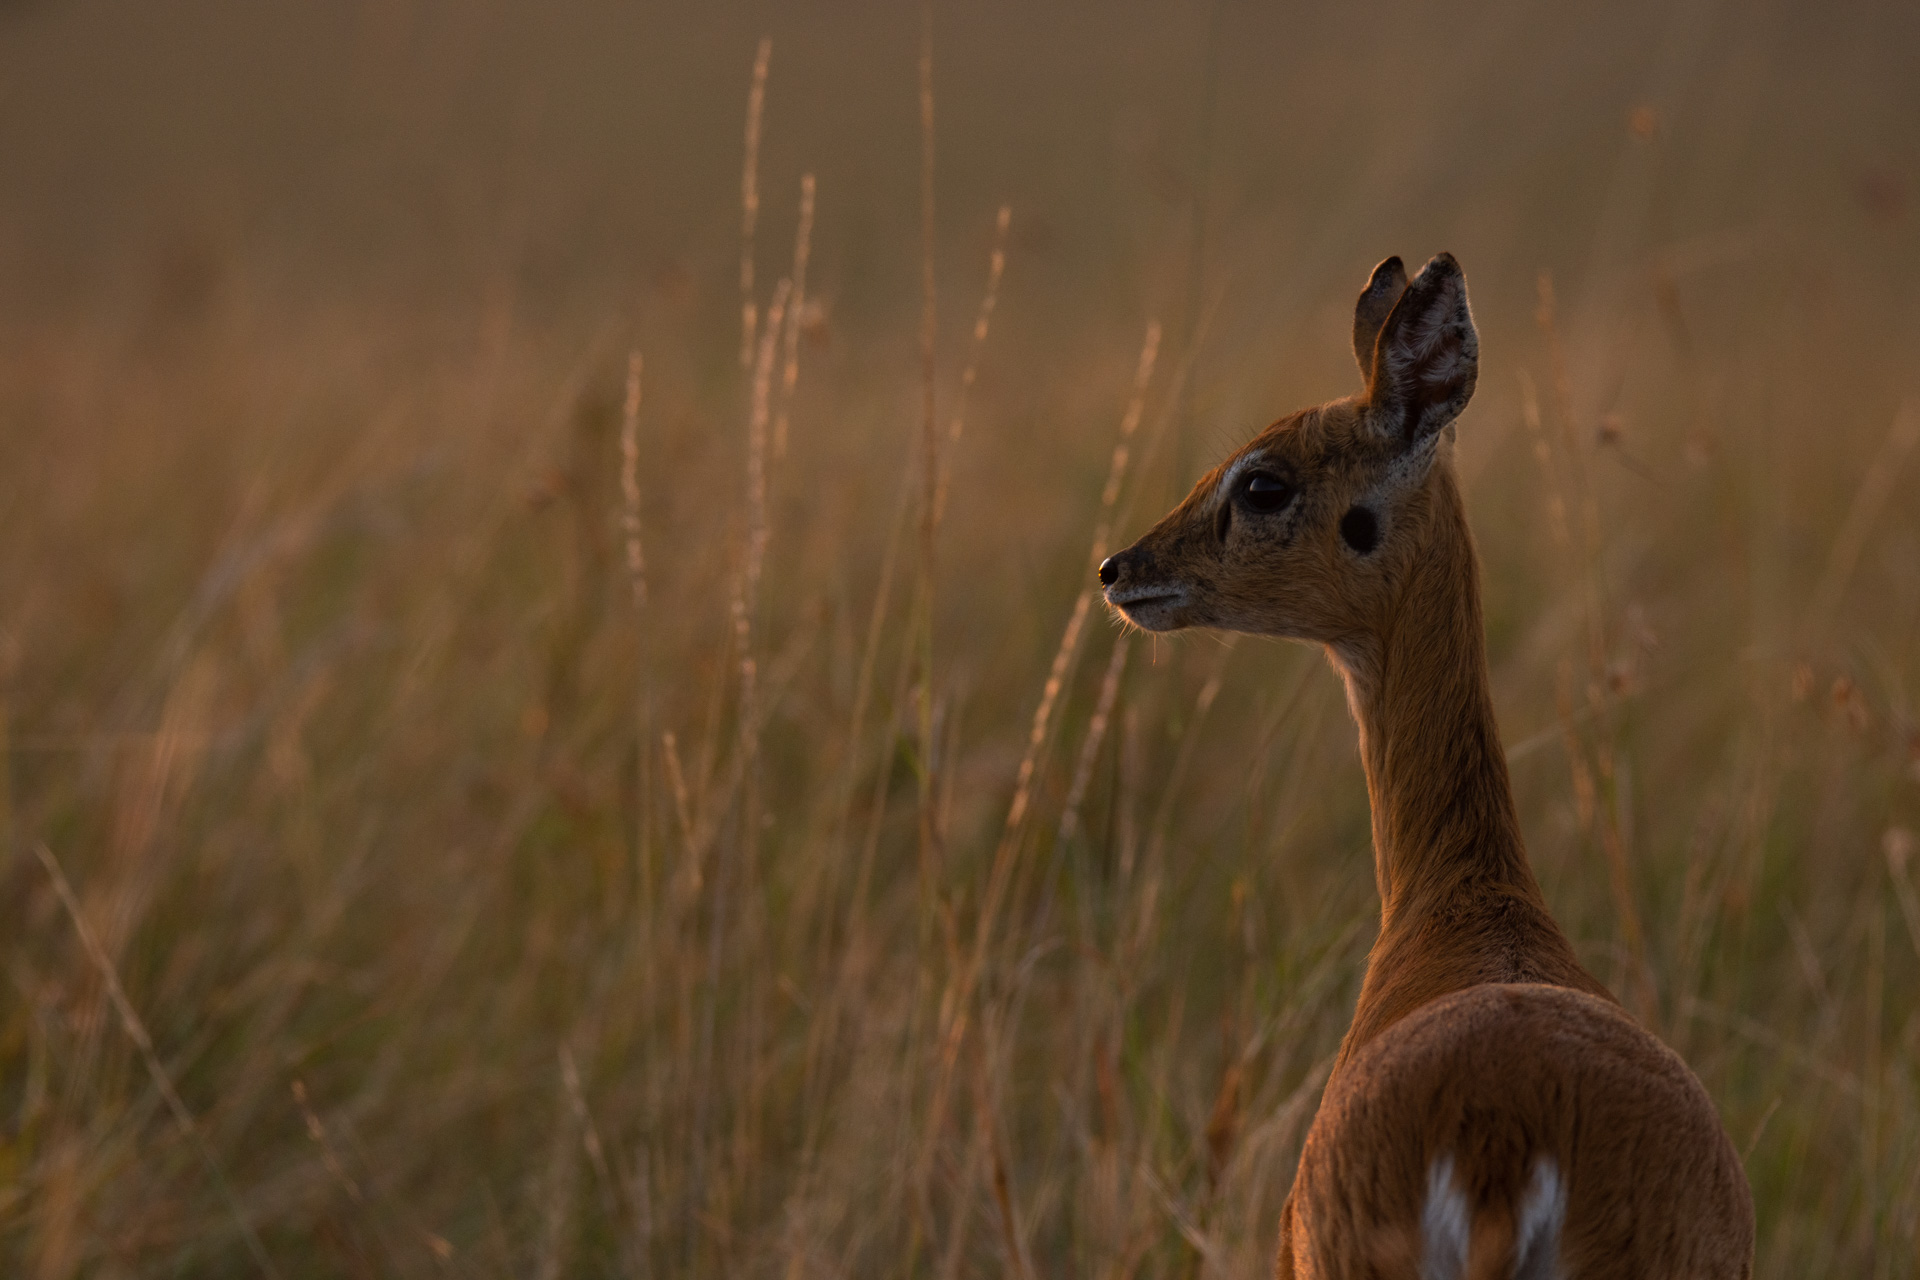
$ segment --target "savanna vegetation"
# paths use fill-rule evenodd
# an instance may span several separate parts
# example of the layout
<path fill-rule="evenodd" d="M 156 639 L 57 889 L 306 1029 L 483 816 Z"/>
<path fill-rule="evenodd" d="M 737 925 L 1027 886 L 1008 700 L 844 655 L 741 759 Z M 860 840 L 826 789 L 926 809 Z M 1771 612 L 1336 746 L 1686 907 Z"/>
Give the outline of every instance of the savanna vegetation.
<path fill-rule="evenodd" d="M 1272 642 L 1125 634 L 1091 594 L 1091 568 L 1272 417 L 1358 387 L 1347 338 L 1353 298 L 1379 258 L 1454 251 L 1470 278 L 1483 362 L 1457 456 L 1483 559 L 1498 707 L 1538 875 L 1585 961 L 1701 1075 L 1748 1167 L 1763 1276 L 1915 1276 L 1920 1237 L 1920 409 L 1919 30 L 1899 5 L 1393 5 L 1299 13 L 1243 4 L 934 7 L 929 46 L 916 7 L 473 3 L 39 3 L 0 5 L 0 1271 L 18 1276 L 1257 1276 L 1377 921 L 1365 795 L 1344 696 L 1320 655 Z"/>

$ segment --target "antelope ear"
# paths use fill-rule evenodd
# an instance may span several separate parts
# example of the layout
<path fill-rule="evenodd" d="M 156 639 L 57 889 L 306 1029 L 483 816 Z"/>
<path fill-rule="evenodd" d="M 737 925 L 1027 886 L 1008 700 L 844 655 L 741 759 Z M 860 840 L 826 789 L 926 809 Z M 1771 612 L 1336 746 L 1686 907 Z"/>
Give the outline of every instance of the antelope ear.
<path fill-rule="evenodd" d="M 1436 255 L 1404 289 L 1381 328 L 1373 352 L 1367 398 L 1380 428 L 1392 434 L 1399 448 L 1410 449 L 1428 444 L 1467 406 L 1477 379 L 1477 335 L 1470 312 L 1464 275 L 1450 253 Z"/>
<path fill-rule="evenodd" d="M 1352 343 L 1355 356 L 1364 378 L 1370 378 L 1373 367 L 1376 340 L 1385 321 L 1407 284 L 1407 279 L 1401 259 L 1394 255 L 1377 265 L 1357 301 L 1352 332 Z"/>

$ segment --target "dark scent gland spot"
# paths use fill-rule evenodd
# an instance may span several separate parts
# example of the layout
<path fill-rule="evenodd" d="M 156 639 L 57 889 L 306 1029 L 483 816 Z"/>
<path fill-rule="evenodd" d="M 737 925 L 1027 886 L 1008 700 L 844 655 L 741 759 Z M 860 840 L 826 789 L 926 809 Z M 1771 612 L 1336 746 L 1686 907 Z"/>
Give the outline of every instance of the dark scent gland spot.
<path fill-rule="evenodd" d="M 1370 510 L 1357 506 L 1350 509 L 1343 517 L 1340 524 L 1341 537 L 1356 552 L 1363 555 L 1370 553 L 1377 544 L 1378 526 L 1376 517 Z"/>
<path fill-rule="evenodd" d="M 1231 503 L 1222 503 L 1216 521 L 1216 537 L 1221 543 L 1225 542 L 1231 524 Z"/>

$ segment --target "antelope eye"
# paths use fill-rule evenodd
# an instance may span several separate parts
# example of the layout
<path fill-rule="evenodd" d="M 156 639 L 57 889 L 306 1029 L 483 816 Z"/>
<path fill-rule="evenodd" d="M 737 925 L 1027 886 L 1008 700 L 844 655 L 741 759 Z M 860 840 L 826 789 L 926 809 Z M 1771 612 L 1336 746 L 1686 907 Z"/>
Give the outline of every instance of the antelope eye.
<path fill-rule="evenodd" d="M 1278 512 L 1290 503 L 1296 491 L 1293 485 L 1275 476 L 1265 473 L 1255 473 L 1247 480 L 1243 491 L 1246 504 L 1255 512 L 1266 514 Z"/>

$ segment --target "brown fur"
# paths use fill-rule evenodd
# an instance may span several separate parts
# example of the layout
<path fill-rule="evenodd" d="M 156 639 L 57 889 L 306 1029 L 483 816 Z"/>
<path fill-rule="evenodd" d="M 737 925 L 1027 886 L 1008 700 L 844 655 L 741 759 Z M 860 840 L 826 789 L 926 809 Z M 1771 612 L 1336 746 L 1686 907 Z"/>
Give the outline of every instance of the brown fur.
<path fill-rule="evenodd" d="M 1396 258 L 1380 264 L 1355 309 L 1354 348 L 1369 382 L 1365 394 L 1283 418 L 1205 478 L 1171 514 L 1101 569 L 1110 603 L 1147 630 L 1215 627 L 1322 643 L 1346 680 L 1367 775 L 1382 918 L 1355 1014 L 1308 1137 L 1283 1219 L 1278 1275 L 1305 1277 L 1422 1276 L 1422 1214 L 1437 1161 L 1449 1159 L 1471 1217 L 1468 1274 L 1513 1276 L 1516 1215 L 1538 1159 L 1550 1159 L 1567 1192 L 1557 1263 L 1539 1274 L 1574 1277 L 1742 1277 L 1751 1275 L 1753 1220 L 1747 1181 L 1708 1096 L 1680 1059 L 1632 1021 L 1578 960 L 1550 914 L 1528 862 L 1490 700 L 1476 558 L 1451 463 L 1452 424 L 1474 389 L 1478 348 L 1459 267 L 1443 254 L 1408 284 Z M 1342 538 L 1342 518 L 1358 507 L 1371 516 L 1379 534 L 1371 546 Z"/>

